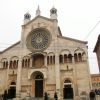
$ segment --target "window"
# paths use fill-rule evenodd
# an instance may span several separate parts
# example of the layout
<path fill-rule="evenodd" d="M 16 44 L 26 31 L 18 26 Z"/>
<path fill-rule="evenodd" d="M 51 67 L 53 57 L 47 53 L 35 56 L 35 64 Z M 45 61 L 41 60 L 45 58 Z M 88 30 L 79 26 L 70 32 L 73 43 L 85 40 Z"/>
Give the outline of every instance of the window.
<path fill-rule="evenodd" d="M 74 57 L 75 62 L 78 62 L 78 58 L 76 53 L 75 52 Z"/>
<path fill-rule="evenodd" d="M 64 54 L 64 63 L 67 63 L 67 56 L 68 55 Z"/>
<path fill-rule="evenodd" d="M 47 63 L 49 66 L 49 56 L 47 56 Z"/>
<path fill-rule="evenodd" d="M 59 62 L 62 63 L 63 63 L 63 56 L 61 54 L 59 57 Z"/>
<path fill-rule="evenodd" d="M 68 62 L 71 63 L 72 63 L 72 55 L 70 53 L 68 56 Z"/>
<path fill-rule="evenodd" d="M 79 62 L 82 62 L 82 56 L 80 52 L 78 55 Z"/>

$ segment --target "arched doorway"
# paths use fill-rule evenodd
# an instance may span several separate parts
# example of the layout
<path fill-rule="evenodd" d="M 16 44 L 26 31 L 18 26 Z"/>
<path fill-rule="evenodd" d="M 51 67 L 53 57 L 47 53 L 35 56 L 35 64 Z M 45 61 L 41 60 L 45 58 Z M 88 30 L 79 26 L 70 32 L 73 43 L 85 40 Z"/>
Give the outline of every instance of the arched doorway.
<path fill-rule="evenodd" d="M 16 83 L 15 82 L 11 82 L 10 88 L 8 90 L 8 98 L 11 98 L 9 99 L 14 98 L 16 97 Z"/>
<path fill-rule="evenodd" d="M 43 75 L 40 73 L 38 73 L 35 77 L 35 97 L 43 97 Z"/>
<path fill-rule="evenodd" d="M 64 82 L 63 94 L 63 98 L 66 99 L 73 99 L 74 94 L 73 96 L 73 90 L 71 81 L 68 79 L 67 78 Z"/>

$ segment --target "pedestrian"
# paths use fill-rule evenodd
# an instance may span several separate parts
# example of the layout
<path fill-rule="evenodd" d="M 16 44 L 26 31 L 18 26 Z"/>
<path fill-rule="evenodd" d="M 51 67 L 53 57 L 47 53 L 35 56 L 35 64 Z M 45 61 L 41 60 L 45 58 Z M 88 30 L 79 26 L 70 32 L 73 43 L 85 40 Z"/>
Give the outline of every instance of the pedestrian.
<path fill-rule="evenodd" d="M 3 100 L 7 100 L 8 94 L 7 95 L 7 90 L 4 91 Z"/>
<path fill-rule="evenodd" d="M 56 91 L 54 94 L 54 100 L 58 100 L 58 97 Z"/>
<path fill-rule="evenodd" d="M 4 95 L 0 94 L 0 100 L 3 100 L 3 96 Z"/>
<path fill-rule="evenodd" d="M 90 96 L 90 100 L 96 100 L 96 95 L 94 90 L 91 90 L 89 96 Z"/>
<path fill-rule="evenodd" d="M 44 95 L 44 100 L 48 100 L 48 95 L 46 91 Z"/>

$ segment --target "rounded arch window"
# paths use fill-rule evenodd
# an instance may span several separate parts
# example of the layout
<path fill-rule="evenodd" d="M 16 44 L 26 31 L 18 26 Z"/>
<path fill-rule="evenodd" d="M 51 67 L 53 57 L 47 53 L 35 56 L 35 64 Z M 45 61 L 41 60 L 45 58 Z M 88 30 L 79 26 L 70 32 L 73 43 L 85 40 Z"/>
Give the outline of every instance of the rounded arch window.
<path fill-rule="evenodd" d="M 75 62 L 78 62 L 78 57 L 76 52 L 74 55 L 74 58 Z"/>
<path fill-rule="evenodd" d="M 69 63 L 72 63 L 72 54 L 70 54 L 69 53 L 68 58 Z"/>
<path fill-rule="evenodd" d="M 64 63 L 67 63 L 67 54 L 64 54 Z"/>
<path fill-rule="evenodd" d="M 78 56 L 80 63 L 82 60 L 82 56 L 80 52 L 78 55 Z"/>
<path fill-rule="evenodd" d="M 61 55 L 59 55 L 59 62 L 62 63 L 63 63 L 63 56 Z"/>

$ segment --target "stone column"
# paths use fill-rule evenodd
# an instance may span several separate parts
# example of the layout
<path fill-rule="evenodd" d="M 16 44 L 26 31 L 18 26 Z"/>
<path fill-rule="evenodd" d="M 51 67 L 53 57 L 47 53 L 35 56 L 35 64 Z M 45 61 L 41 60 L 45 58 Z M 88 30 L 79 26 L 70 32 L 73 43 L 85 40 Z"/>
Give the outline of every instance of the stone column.
<path fill-rule="evenodd" d="M 6 85 L 6 89 L 8 89 L 8 85 L 9 75 L 9 69 L 10 63 L 10 59 L 8 59 L 8 63 L 7 70 L 7 76 Z"/>
<path fill-rule="evenodd" d="M 56 20 L 54 20 L 53 27 L 53 31 L 54 35 L 53 40 L 54 38 L 54 45 L 55 59 L 55 71 L 56 85 L 56 91 L 58 94 L 58 96 L 59 100 L 61 100 L 61 93 L 60 80 L 60 70 L 59 57 L 59 49 L 62 49 L 60 48 L 59 48 L 59 44 L 58 35 L 59 31 L 58 33 L 58 21 Z"/>
<path fill-rule="evenodd" d="M 73 68 L 73 75 L 74 87 L 75 93 L 74 94 L 76 98 L 78 96 L 78 92 L 77 79 L 77 71 L 75 63 L 74 56 L 72 58 Z M 74 55 L 74 53 L 72 54 Z"/>
<path fill-rule="evenodd" d="M 61 97 L 60 93 L 61 95 L 60 91 L 61 93 L 60 86 L 60 69 L 59 60 L 59 56 L 56 52 L 55 57 L 55 68 L 56 80 L 56 91 L 58 94 L 59 99 Z"/>
<path fill-rule="evenodd" d="M 45 55 L 44 62 L 44 66 L 48 67 L 47 66 L 47 55 Z"/>
<path fill-rule="evenodd" d="M 32 68 L 32 66 L 33 62 L 31 61 L 33 61 L 31 56 L 30 59 L 30 68 Z"/>
<path fill-rule="evenodd" d="M 61 63 L 64 63 L 64 55 L 62 55 L 63 62 Z"/>
<path fill-rule="evenodd" d="M 47 92 L 46 83 L 47 79 L 45 77 L 44 79 L 44 92 Z"/>
<path fill-rule="evenodd" d="M 17 72 L 17 80 L 16 93 L 17 97 L 20 96 L 21 86 L 21 77 L 22 65 L 22 59 L 20 57 L 19 59 Z"/>

